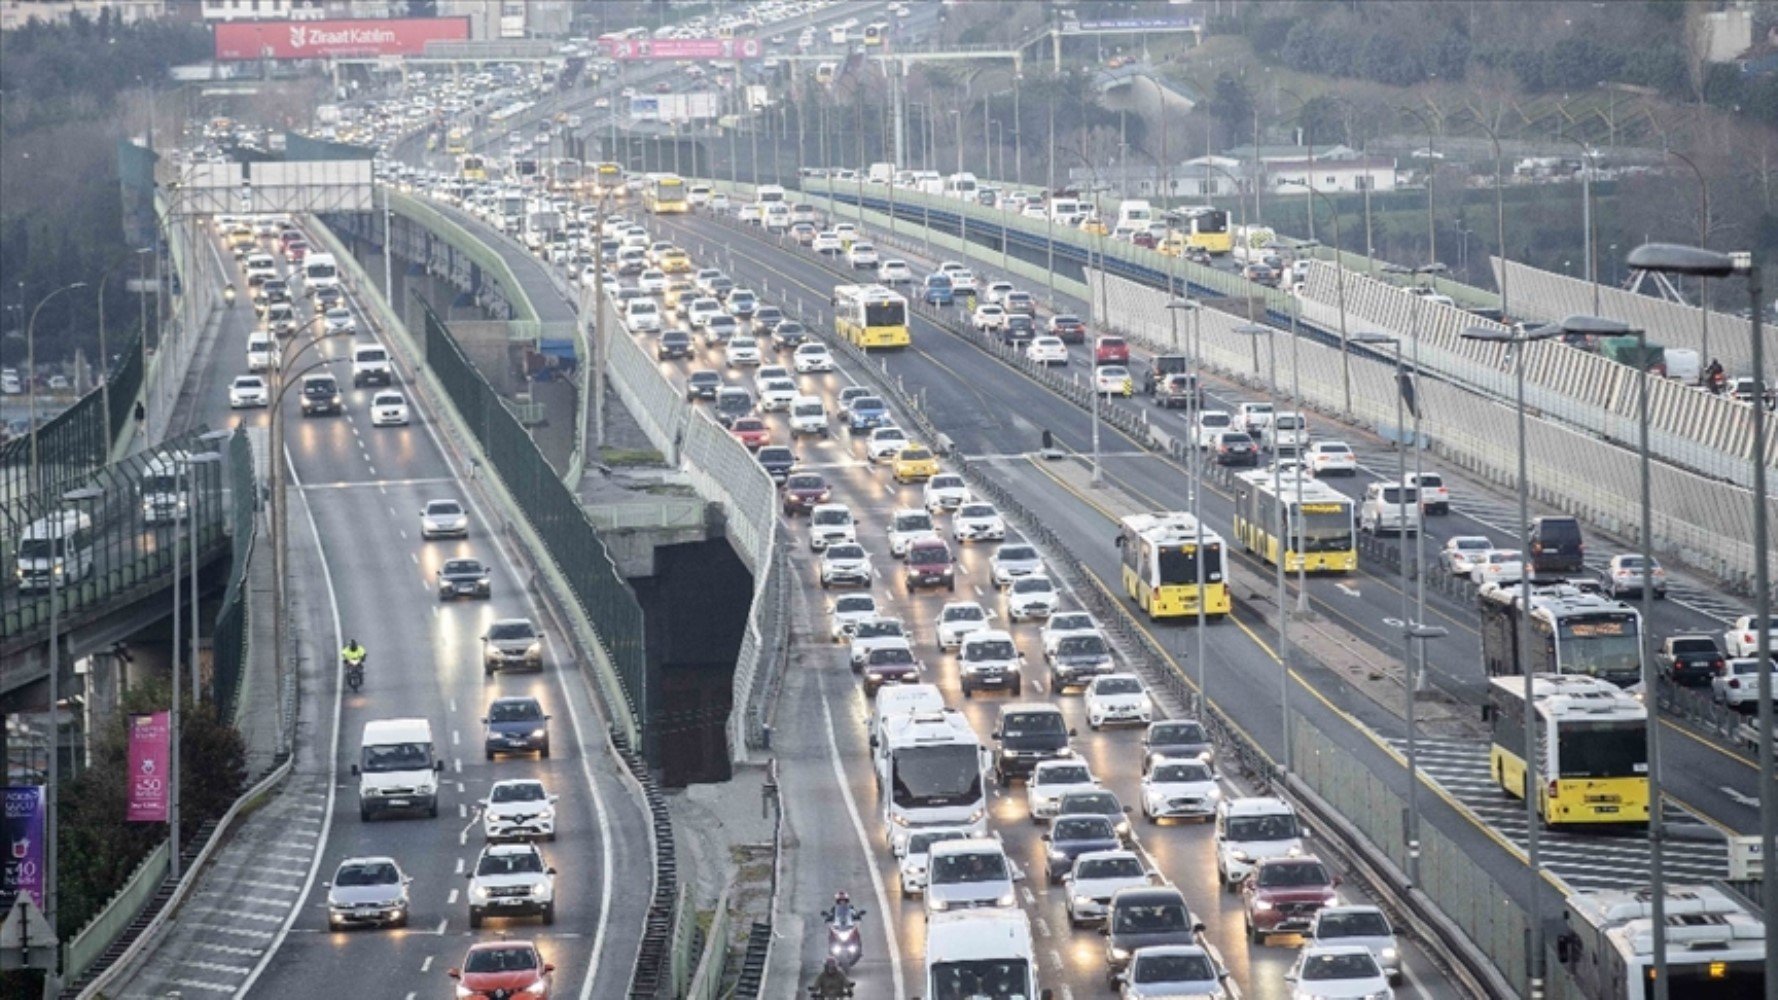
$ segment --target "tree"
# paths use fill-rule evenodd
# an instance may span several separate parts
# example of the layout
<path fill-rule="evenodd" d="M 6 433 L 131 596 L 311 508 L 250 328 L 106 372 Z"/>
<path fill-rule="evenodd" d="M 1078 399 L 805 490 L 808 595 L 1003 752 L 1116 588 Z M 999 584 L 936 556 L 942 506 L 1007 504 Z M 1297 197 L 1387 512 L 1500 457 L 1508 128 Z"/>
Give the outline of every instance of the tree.
<path fill-rule="evenodd" d="M 1209 113 L 1221 124 L 1230 136 L 1243 135 L 1253 120 L 1255 106 L 1252 92 L 1244 81 L 1225 71 L 1217 77 L 1208 106 Z"/>

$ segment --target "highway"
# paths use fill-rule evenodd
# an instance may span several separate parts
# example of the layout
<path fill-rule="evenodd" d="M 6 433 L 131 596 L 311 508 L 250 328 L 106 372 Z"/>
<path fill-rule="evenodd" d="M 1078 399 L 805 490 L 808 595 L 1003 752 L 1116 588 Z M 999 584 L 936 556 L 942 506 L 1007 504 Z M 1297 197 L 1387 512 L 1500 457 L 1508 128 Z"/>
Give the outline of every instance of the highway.
<path fill-rule="evenodd" d="M 343 416 L 303 418 L 295 390 L 284 400 L 291 490 L 300 490 L 313 521 L 292 517 L 293 546 L 319 543 L 327 579 L 310 582 L 328 596 L 336 632 L 317 642 L 321 649 L 337 649 L 343 637 L 359 638 L 370 653 L 362 691 L 314 691 L 311 696 L 340 698 L 329 750 L 333 768 L 318 857 L 306 874 L 258 894 L 275 899 L 294 892 L 295 919 L 276 934 L 243 983 L 270 997 L 362 990 L 364 969 L 422 990 L 445 990 L 444 968 L 457 965 L 470 942 L 507 935 L 534 939 L 556 968 L 555 988 L 563 997 L 615 997 L 628 988 L 653 872 L 646 816 L 605 740 L 604 724 L 575 668 L 577 651 L 563 643 L 528 593 L 487 513 L 461 483 L 458 465 L 441 446 L 427 409 L 408 392 L 413 423 L 373 429 L 367 415 L 374 388 L 352 388 L 348 366 L 334 365 L 346 402 Z M 541 847 L 557 870 L 555 926 L 491 920 L 478 932 L 468 931 L 466 871 L 483 843 L 477 805 L 493 781 L 537 777 L 558 797 L 558 839 Z M 352 767 L 358 760 L 358 737 L 367 720 L 414 716 L 429 720 L 442 761 L 438 818 L 359 819 Z M 410 926 L 405 930 L 328 932 L 325 883 L 341 859 L 367 855 L 392 855 L 413 879 Z M 483 758 L 481 716 L 493 697 L 536 696 L 550 714 L 551 758 Z M 246 370 L 245 337 L 253 312 L 241 304 L 199 383 L 206 424 L 267 424 L 267 411 L 228 411 L 225 385 Z M 528 616 L 547 632 L 543 673 L 482 675 L 480 637 L 493 619 Z M 471 555 L 493 566 L 492 599 L 444 604 L 436 598 L 434 574 L 445 559 Z M 427 499 L 460 498 L 474 511 L 468 539 L 420 541 L 418 512 Z M 348 357 L 343 337 L 308 349 L 292 365 Z M 360 341 L 372 339 L 366 317 L 354 301 Z M 404 359 L 396 388 L 409 390 Z"/>

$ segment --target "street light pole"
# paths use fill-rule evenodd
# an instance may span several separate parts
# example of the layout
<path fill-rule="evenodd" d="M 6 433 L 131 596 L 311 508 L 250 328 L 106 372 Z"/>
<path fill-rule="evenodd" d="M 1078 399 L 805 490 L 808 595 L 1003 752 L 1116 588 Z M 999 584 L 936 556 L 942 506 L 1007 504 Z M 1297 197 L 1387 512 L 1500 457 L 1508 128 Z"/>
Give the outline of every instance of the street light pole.
<path fill-rule="evenodd" d="M 1291 661 L 1288 624 L 1290 612 L 1286 606 L 1287 598 L 1284 552 L 1286 548 L 1285 506 L 1281 494 L 1278 461 L 1272 461 L 1272 492 L 1275 499 L 1274 533 L 1278 540 L 1279 558 L 1275 560 L 1275 582 L 1279 644 L 1278 655 L 1281 667 L 1281 714 L 1285 736 L 1283 772 L 1288 773 L 1293 769 L 1293 755 L 1291 747 L 1289 702 Z M 1233 332 L 1252 337 L 1265 336 L 1268 347 L 1268 363 L 1270 371 L 1267 398 L 1275 421 L 1278 412 L 1277 395 L 1276 360 L 1274 328 L 1258 324 L 1243 324 L 1233 327 Z"/>
<path fill-rule="evenodd" d="M 1198 703 L 1198 717 L 1202 722 L 1209 717 L 1205 647 L 1206 617 L 1204 552 L 1201 508 L 1203 452 L 1196 442 L 1194 428 L 1190 451 L 1191 509 L 1195 534 L 1197 600 L 1195 640 Z M 1195 425 L 1200 409 L 1202 371 L 1201 354 L 1201 317 L 1204 303 L 1196 299 L 1178 298 L 1168 304 L 1168 308 L 1174 311 L 1175 334 L 1174 339 L 1177 351 L 1176 315 L 1179 309 L 1189 309 L 1193 315 L 1193 331 L 1191 355 L 1191 394 L 1188 398 L 1188 427 Z"/>
<path fill-rule="evenodd" d="M 58 288 L 43 297 L 33 309 L 28 320 L 26 334 L 27 346 L 26 379 L 30 451 L 29 455 L 31 491 L 35 494 L 41 494 L 43 490 L 42 474 L 39 450 L 39 429 L 36 418 L 35 322 L 40 311 L 49 301 L 62 293 L 86 287 L 85 282 L 75 282 Z"/>
<path fill-rule="evenodd" d="M 1343 407 L 1342 414 L 1347 420 L 1351 419 L 1352 405 L 1349 338 L 1347 330 L 1346 307 L 1344 289 L 1344 266 L 1341 244 L 1338 207 L 1326 194 L 1298 179 L 1286 179 L 1279 183 L 1305 186 L 1313 198 L 1326 204 L 1332 217 L 1334 262 L 1336 270 L 1336 288 L 1341 344 L 1341 372 L 1343 396 Z"/>
<path fill-rule="evenodd" d="M 1701 207 L 1699 247 L 1707 247 L 1708 241 L 1710 208 L 1708 180 L 1698 166 L 1690 157 L 1675 150 L 1668 150 L 1669 154 L 1687 165 L 1697 178 L 1700 187 Z M 1699 275 L 1698 291 L 1701 321 L 1701 335 L 1700 358 L 1702 364 L 1708 365 L 1712 359 L 1709 350 L 1709 316 L 1710 312 L 1707 293 L 1709 276 Z"/>

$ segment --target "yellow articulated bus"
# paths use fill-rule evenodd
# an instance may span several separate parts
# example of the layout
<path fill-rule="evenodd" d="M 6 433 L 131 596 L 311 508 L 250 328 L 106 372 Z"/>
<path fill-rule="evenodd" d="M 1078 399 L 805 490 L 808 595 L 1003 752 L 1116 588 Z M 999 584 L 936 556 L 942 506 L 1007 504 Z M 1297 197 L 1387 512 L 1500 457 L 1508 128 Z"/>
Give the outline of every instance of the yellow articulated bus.
<path fill-rule="evenodd" d="M 690 210 L 687 196 L 688 188 L 684 179 L 671 173 L 651 177 L 645 188 L 645 209 L 652 214 L 685 214 Z"/>
<path fill-rule="evenodd" d="M 1582 675 L 1545 673 L 1532 675 L 1534 741 L 1538 758 L 1537 810 L 1549 827 L 1648 823 L 1650 803 L 1646 732 L 1647 706 L 1608 681 Z M 1508 794 L 1522 798 L 1526 795 L 1525 677 L 1492 677 L 1484 713 L 1491 727 L 1490 771 L 1494 782 Z"/>
<path fill-rule="evenodd" d="M 1231 612 L 1231 599 L 1223 566 L 1224 546 L 1222 537 L 1190 514 L 1181 512 L 1159 512 L 1129 515 L 1122 519 L 1117 544 L 1121 551 L 1122 577 L 1126 592 L 1151 619 L 1197 615 L 1201 603 L 1205 615 L 1221 616 Z"/>
<path fill-rule="evenodd" d="M 448 130 L 445 149 L 446 155 L 459 156 L 468 152 L 468 131 L 461 127 L 454 127 Z"/>
<path fill-rule="evenodd" d="M 459 162 L 459 175 L 461 179 L 468 181 L 485 181 L 487 177 L 485 162 L 482 156 L 475 154 L 467 154 L 460 157 Z"/>
<path fill-rule="evenodd" d="M 1243 547 L 1276 566 L 1282 558 L 1286 571 L 1331 572 L 1353 572 L 1357 568 L 1356 535 L 1353 500 L 1325 483 L 1292 475 L 1280 478 L 1274 493 L 1273 472 L 1263 469 L 1237 474 L 1234 530 Z M 1283 508 L 1284 544 L 1278 538 L 1280 500 Z"/>
<path fill-rule="evenodd" d="M 835 328 L 837 333 L 863 349 L 907 347 L 911 343 L 907 315 L 907 300 L 901 295 L 881 285 L 840 285 L 835 288 L 832 300 L 835 310 Z"/>

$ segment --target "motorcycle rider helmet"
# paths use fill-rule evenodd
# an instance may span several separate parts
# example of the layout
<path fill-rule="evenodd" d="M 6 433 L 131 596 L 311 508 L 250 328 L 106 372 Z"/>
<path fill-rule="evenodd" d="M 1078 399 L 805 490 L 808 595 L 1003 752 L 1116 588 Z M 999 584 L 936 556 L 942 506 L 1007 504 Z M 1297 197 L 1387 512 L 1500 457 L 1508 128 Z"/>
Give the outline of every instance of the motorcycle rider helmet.
<path fill-rule="evenodd" d="M 835 894 L 834 901 L 836 905 L 850 903 L 849 894 L 844 890 L 840 890 Z"/>

